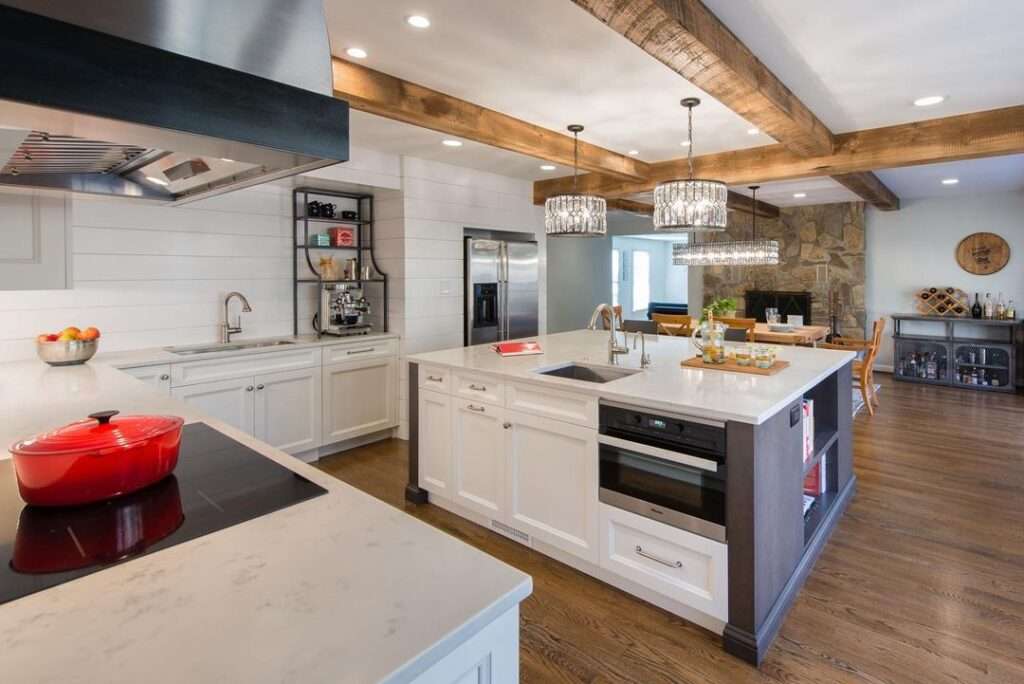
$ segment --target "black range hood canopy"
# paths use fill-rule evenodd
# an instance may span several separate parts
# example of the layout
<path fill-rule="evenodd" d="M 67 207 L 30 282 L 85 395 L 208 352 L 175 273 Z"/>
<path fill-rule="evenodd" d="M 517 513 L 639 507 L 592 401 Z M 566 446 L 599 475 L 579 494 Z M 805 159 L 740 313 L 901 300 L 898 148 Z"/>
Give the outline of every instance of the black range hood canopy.
<path fill-rule="evenodd" d="M 348 104 L 331 96 L 330 55 L 321 0 L 132 0 L 96 0 L 86 3 L 0 0 L 0 50 L 5 66 L 0 89 L 0 184 L 142 198 L 179 204 L 348 160 Z M 60 19 L 98 24 L 102 32 Z M 293 80 L 287 84 L 266 76 Z"/>

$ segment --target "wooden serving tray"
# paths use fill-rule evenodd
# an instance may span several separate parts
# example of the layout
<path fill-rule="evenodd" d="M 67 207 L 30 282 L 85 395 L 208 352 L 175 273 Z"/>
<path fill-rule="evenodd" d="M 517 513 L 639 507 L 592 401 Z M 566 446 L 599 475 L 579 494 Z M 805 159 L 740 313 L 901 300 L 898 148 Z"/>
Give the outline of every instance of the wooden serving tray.
<path fill-rule="evenodd" d="M 729 358 L 724 364 L 708 364 L 703 361 L 702 357 L 699 356 L 682 361 L 680 365 L 683 367 L 707 369 L 751 374 L 765 376 L 771 376 L 790 366 L 790 362 L 777 359 L 771 368 L 764 369 L 753 366 L 740 366 L 734 358 Z"/>

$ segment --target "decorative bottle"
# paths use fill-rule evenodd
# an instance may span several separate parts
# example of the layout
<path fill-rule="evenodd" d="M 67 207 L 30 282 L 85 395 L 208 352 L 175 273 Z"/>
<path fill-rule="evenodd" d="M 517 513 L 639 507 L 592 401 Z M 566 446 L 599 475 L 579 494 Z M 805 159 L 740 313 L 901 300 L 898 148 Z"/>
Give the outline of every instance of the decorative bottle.
<path fill-rule="evenodd" d="M 995 307 L 995 319 L 1001 320 L 1005 318 L 1005 306 L 1003 300 L 1003 296 L 1000 291 Z"/>
<path fill-rule="evenodd" d="M 971 312 L 972 318 L 977 319 L 982 318 L 983 313 L 979 298 L 979 293 L 976 292 L 973 306 L 971 308 Z"/>
<path fill-rule="evenodd" d="M 1005 314 L 1005 318 L 1008 320 L 1016 320 L 1016 313 L 1014 303 L 1011 297 L 1008 303 Z"/>
<path fill-rule="evenodd" d="M 986 298 L 984 303 L 983 312 L 983 317 L 986 319 L 992 319 L 994 316 L 994 305 L 992 300 L 991 293 L 986 293 Z"/>

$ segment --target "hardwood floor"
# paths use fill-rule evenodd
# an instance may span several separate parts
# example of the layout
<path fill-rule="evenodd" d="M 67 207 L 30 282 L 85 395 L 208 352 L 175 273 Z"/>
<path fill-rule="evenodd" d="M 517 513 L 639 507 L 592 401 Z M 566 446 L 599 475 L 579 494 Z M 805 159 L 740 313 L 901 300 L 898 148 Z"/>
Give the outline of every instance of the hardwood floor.
<path fill-rule="evenodd" d="M 760 670 L 754 669 L 721 651 L 720 637 L 432 505 L 412 506 L 402 498 L 407 471 L 406 441 L 390 440 L 320 460 L 320 468 L 534 576 L 535 593 L 521 605 L 521 676 L 523 682 L 747 683 L 762 682 L 965 683 L 1024 683 L 1024 397 L 896 383 L 880 374 L 882 408 L 872 418 L 862 411 L 855 421 L 855 468 L 860 481 L 857 495 L 811 574 Z"/>

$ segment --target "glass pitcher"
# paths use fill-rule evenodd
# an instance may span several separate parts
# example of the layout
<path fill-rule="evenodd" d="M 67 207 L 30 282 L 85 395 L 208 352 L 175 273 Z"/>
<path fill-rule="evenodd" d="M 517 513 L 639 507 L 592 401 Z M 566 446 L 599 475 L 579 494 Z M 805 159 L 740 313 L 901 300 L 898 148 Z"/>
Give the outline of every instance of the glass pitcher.
<path fill-rule="evenodd" d="M 701 353 L 704 363 L 722 364 L 726 362 L 725 337 L 726 325 L 716 321 L 710 316 L 694 329 L 692 336 L 693 343 Z"/>

